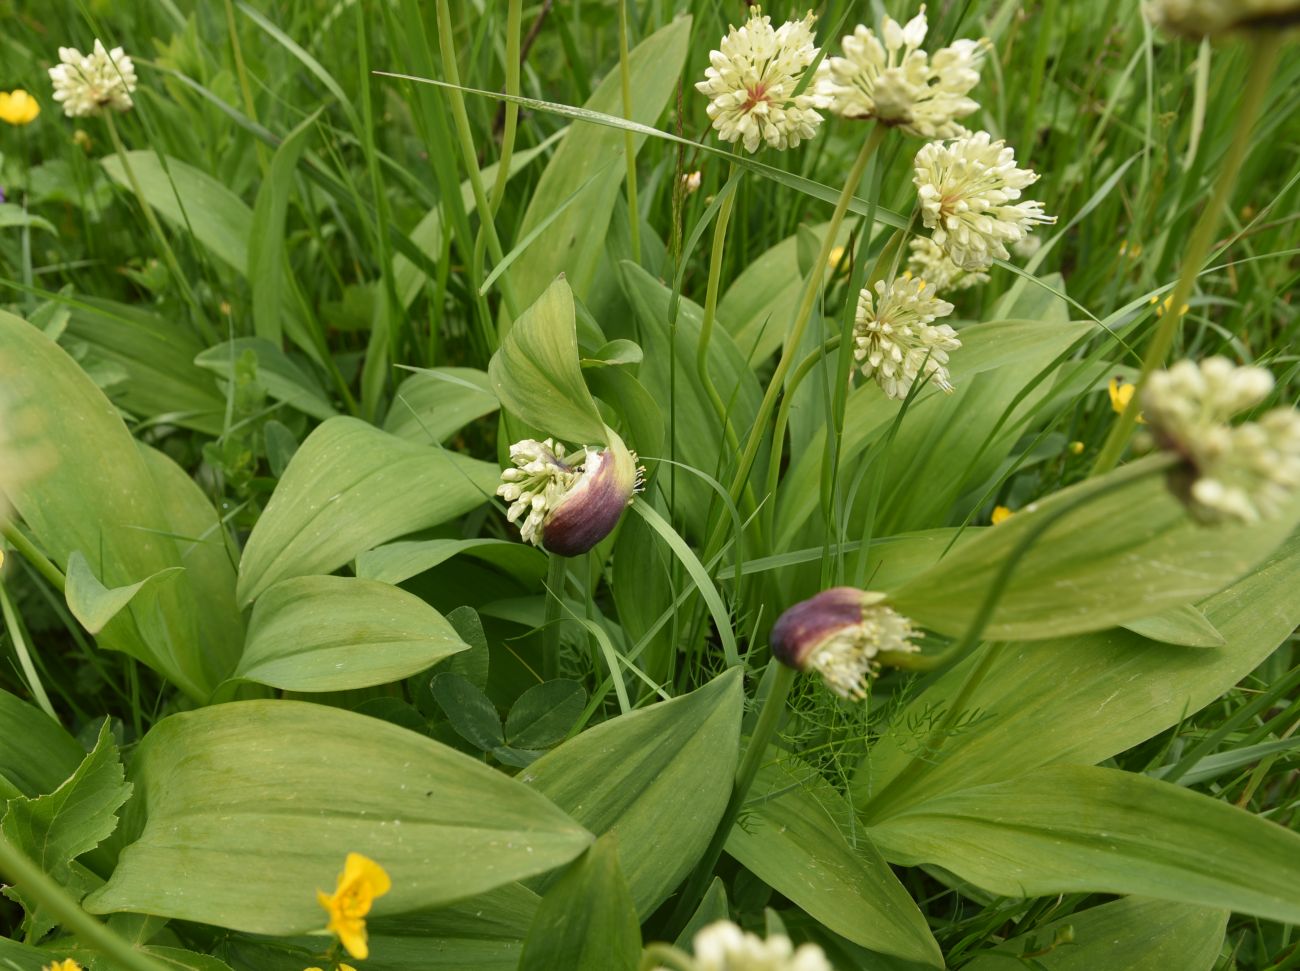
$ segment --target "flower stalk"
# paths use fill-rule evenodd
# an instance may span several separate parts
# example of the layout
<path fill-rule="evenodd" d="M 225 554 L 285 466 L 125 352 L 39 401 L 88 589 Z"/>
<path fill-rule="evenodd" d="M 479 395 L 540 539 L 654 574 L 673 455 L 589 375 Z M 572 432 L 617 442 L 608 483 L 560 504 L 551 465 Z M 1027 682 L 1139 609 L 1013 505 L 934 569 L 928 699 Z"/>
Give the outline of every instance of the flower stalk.
<path fill-rule="evenodd" d="M 1143 359 L 1134 394 L 1112 427 L 1091 470 L 1093 476 L 1104 474 L 1117 466 L 1133 434 L 1141 408 L 1141 394 L 1152 372 L 1163 366 L 1171 349 L 1183 315 L 1176 310 L 1186 304 L 1208 255 L 1224 211 L 1235 187 L 1256 121 L 1262 109 L 1284 37 L 1282 31 L 1264 30 L 1253 36 L 1249 73 L 1238 111 L 1232 138 L 1212 194 L 1193 230 L 1184 253 L 1180 275 L 1168 303 L 1171 311 L 1160 316 L 1155 334 Z"/>
<path fill-rule="evenodd" d="M 624 129 L 624 152 L 627 169 L 626 188 L 629 213 L 631 247 L 633 261 L 639 264 L 641 260 L 640 218 L 638 206 L 635 139 L 632 131 Z M 633 103 L 631 89 L 630 62 L 628 36 L 628 0 L 619 0 L 619 40 L 621 96 L 624 118 L 633 122 Z"/>

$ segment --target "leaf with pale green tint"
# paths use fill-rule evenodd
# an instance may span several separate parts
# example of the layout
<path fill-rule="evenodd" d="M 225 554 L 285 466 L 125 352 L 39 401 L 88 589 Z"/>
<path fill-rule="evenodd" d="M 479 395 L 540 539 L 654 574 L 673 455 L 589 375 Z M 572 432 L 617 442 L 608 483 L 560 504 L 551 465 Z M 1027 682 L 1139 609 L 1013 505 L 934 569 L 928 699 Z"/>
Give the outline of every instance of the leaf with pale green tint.
<path fill-rule="evenodd" d="M 527 424 L 571 443 L 582 444 L 603 443 L 606 439 L 605 426 L 583 378 L 576 335 L 575 312 L 572 292 L 566 279 L 561 275 L 520 315 L 489 364 L 489 377 L 493 390 L 503 406 Z"/>
<path fill-rule="evenodd" d="M 978 953 L 972 962 L 963 965 L 963 971 L 1015 971 L 1026 966 L 1015 959 L 1022 955 L 1048 951 L 1033 959 L 1043 971 L 1096 971 L 1121 968 L 1130 971 L 1211 971 L 1217 964 L 1229 915 L 1228 910 L 1193 906 L 1176 902 L 1140 897 L 1125 897 L 1051 921 L 1003 942 L 991 950 Z M 1058 934 L 1068 932 L 1069 942 L 1054 945 Z"/>
<path fill-rule="evenodd" d="M 0 936 L 0 965 L 11 971 L 44 971 L 50 965 L 52 958 L 51 952 L 14 941 Z"/>
<path fill-rule="evenodd" d="M 622 868 L 641 918 L 649 915 L 688 874 L 707 847 L 731 793 L 738 759 L 740 722 L 744 699 L 739 669 L 730 670 L 690 694 L 614 718 L 581 733 L 533 763 L 519 777 L 545 795 L 593 833 L 617 832 Z"/>
<path fill-rule="evenodd" d="M 452 558 L 461 555 L 469 556 L 495 566 L 509 574 L 527 582 L 539 581 L 546 573 L 546 554 L 533 546 L 516 542 L 483 538 L 459 540 L 454 539 L 410 540 L 389 543 L 358 555 L 356 562 L 356 575 L 396 585 L 434 568 Z"/>
<path fill-rule="evenodd" d="M 53 791 L 75 770 L 85 753 L 73 737 L 61 728 L 59 724 L 39 709 L 22 701 L 10 693 L 0 690 L 0 776 L 6 779 L 24 795 L 30 797 Z"/>
<path fill-rule="evenodd" d="M 1209 528 L 1194 521 L 1164 479 L 1164 456 L 1153 456 L 1069 488 L 1036 503 L 947 556 L 936 565 L 890 593 L 890 603 L 919 624 L 954 637 L 964 633 L 979 612 L 1002 563 L 1016 563 L 984 633 L 990 639 L 1039 639 L 1107 628 L 1185 604 L 1219 591 L 1260 562 L 1282 543 L 1300 519 L 1300 500 L 1292 502 L 1280 517 L 1249 525 L 1225 524 Z M 1045 522 L 1051 522 L 1017 560 L 1021 544 Z"/>
<path fill-rule="evenodd" d="M 864 947 L 936 967 L 943 967 L 943 957 L 921 911 L 860 826 L 854 831 L 851 808 L 832 787 L 807 767 L 774 761 L 760 770 L 739 821 L 728 836 L 726 851 L 752 873 L 831 930 Z"/>
<path fill-rule="evenodd" d="M 1007 781 L 948 793 L 898 813 L 869 828 L 869 834 L 890 861 L 904 865 L 935 864 L 989 892 L 1011 897 L 1029 897 L 1079 891 L 1142 895 L 1207 907 L 1223 908 L 1285 923 L 1300 923 L 1300 897 L 1296 893 L 1296 868 L 1300 858 L 1300 834 L 1237 807 L 1171 784 L 1114 769 L 1057 764 Z"/>
<path fill-rule="evenodd" d="M 490 698 L 467 677 L 453 671 L 437 674 L 430 682 L 431 693 L 456 733 L 472 745 L 485 751 L 491 751 L 505 744 L 500 716 Z"/>
<path fill-rule="evenodd" d="M 95 848 L 112 834 L 118 823 L 117 812 L 130 795 L 133 787 L 124 781 L 124 770 L 107 718 L 101 726 L 95 747 L 67 779 L 51 793 L 32 798 L 24 796 L 8 800 L 0 826 L 5 840 L 78 899 L 90 886 L 73 868 L 75 859 Z M 21 903 L 27 912 L 26 920 L 31 939 L 38 940 L 57 923 L 57 916 L 24 889 L 8 888 L 8 894 Z"/>
<path fill-rule="evenodd" d="M 433 444 L 443 442 L 473 420 L 496 411 L 500 404 L 485 372 L 471 368 L 449 367 L 421 370 L 407 377 L 397 389 L 383 427 L 390 433 L 419 444 Z"/>
<path fill-rule="evenodd" d="M 509 271 L 522 308 L 531 303 L 562 273 L 567 274 L 576 293 L 586 296 L 603 253 L 608 226 L 626 173 L 626 139 L 622 131 L 595 125 L 573 125 L 556 150 L 538 182 L 515 238 L 524 239 L 582 186 L 587 185 L 578 200 L 544 229 Z M 687 16 L 675 19 L 636 45 L 628 57 L 631 103 L 630 119 L 635 123 L 654 124 L 659 119 L 677 87 L 688 49 L 692 19 Z M 584 105 L 586 111 L 624 115 L 619 71 L 610 71 Z M 633 138 L 634 152 L 645 142 L 644 134 Z M 576 436 L 575 441 L 596 441 L 595 436 Z M 550 432 L 549 425 L 523 419 Z"/>
<path fill-rule="evenodd" d="M 317 419 L 324 420 L 338 414 L 317 380 L 275 344 L 261 337 L 246 337 L 224 342 L 202 352 L 194 359 L 197 365 L 229 381 L 235 380 L 236 364 L 246 352 L 252 351 L 257 360 L 257 381 L 270 397 Z"/>
<path fill-rule="evenodd" d="M 45 468 L 37 481 L 13 481 L 14 469 L 0 462 L 0 489 L 8 495 L 40 548 L 57 564 L 65 568 L 74 550 L 83 552 L 95 577 L 108 589 L 125 586 L 183 564 L 168 502 L 160 495 L 158 482 L 113 405 L 67 353 L 22 319 L 0 311 L 0 362 L 22 362 L 5 368 L 4 381 L 8 400 L 21 403 L 24 417 L 37 431 Z M 183 572 L 154 587 L 155 609 L 119 613 L 96 637 L 100 647 L 124 652 L 144 662 L 193 698 L 204 700 L 220 678 L 215 672 L 234 645 L 208 646 L 200 635 L 193 603 L 196 592 Z"/>
<path fill-rule="evenodd" d="M 339 709 L 290 701 L 256 701 L 220 705 L 170 717 L 151 729 L 136 753 L 132 771 L 142 793 L 146 821 L 139 839 L 125 849 L 109 882 L 86 902 L 93 913 L 144 912 L 256 933 L 294 934 L 316 929 L 323 921 L 315 890 L 333 888 L 347 852 L 364 853 L 385 868 L 392 878 L 392 891 L 375 902 L 375 917 L 446 904 L 555 868 L 577 857 L 592 840 L 590 834 L 536 792 L 474 759 L 405 729 Z"/>
<path fill-rule="evenodd" d="M 72 551 L 67 564 L 65 597 L 70 611 L 88 632 L 97 634 L 145 589 L 174 576 L 182 570 L 180 566 L 166 568 L 134 583 L 110 589 L 104 586 L 94 574 L 81 551 Z"/>
<path fill-rule="evenodd" d="M 1169 728 L 1208 705 L 1261 664 L 1300 624 L 1300 537 L 1294 537 L 1259 569 L 1198 606 L 1224 638 L 1224 647 L 1201 651 L 1153 643 L 1125 630 L 1112 630 L 1040 642 L 988 645 L 943 675 L 909 702 L 886 727 L 861 764 L 854 781 L 854 803 L 871 823 L 947 792 L 1001 781 L 1052 762 L 1099 763 Z M 947 712 L 974 665 L 989 664 L 984 676 L 965 699 L 959 712 L 962 727 L 948 735 L 937 755 L 922 753 L 925 735 Z"/>
<path fill-rule="evenodd" d="M 330 573 L 364 551 L 402 535 L 444 523 L 489 500 L 499 480 L 499 467 L 455 453 L 410 443 L 356 419 L 338 416 L 323 423 L 300 445 L 247 542 L 240 565 L 239 602 L 245 606 L 276 582 L 290 577 Z"/>
<path fill-rule="evenodd" d="M 206 173 L 173 157 L 162 158 L 159 153 L 151 149 L 125 152 L 126 162 L 134 175 L 147 202 L 167 222 L 180 232 L 189 234 L 221 261 L 242 275 L 248 268 L 248 247 L 253 221 L 253 211 L 222 183 Z M 100 163 L 111 179 L 127 191 L 132 191 L 131 181 L 124 170 L 122 157 L 108 154 Z"/>
<path fill-rule="evenodd" d="M 351 577 L 313 576 L 288 579 L 271 587 L 255 602 L 244 652 L 234 677 L 287 690 L 306 692 L 347 690 L 389 683 L 407 678 L 468 647 L 439 613 L 421 599 L 389 584 Z"/>
<path fill-rule="evenodd" d="M 542 899 L 524 945 L 518 971 L 636 971 L 641 953 L 641 938 L 637 912 L 619 864 L 618 842 L 613 834 L 606 834 L 599 839 L 550 886 Z"/>
<path fill-rule="evenodd" d="M 1176 644 L 1193 647 L 1219 647 L 1224 645 L 1223 636 L 1208 620 L 1200 610 L 1188 603 L 1164 610 L 1156 614 L 1124 622 L 1121 626 L 1151 640 L 1169 644 Z"/>
<path fill-rule="evenodd" d="M 545 749 L 559 744 L 578 721 L 586 705 L 587 699 L 586 691 L 579 682 L 568 679 L 555 679 L 532 686 L 517 699 L 511 708 L 505 723 L 505 738 L 511 746 L 523 749 Z"/>

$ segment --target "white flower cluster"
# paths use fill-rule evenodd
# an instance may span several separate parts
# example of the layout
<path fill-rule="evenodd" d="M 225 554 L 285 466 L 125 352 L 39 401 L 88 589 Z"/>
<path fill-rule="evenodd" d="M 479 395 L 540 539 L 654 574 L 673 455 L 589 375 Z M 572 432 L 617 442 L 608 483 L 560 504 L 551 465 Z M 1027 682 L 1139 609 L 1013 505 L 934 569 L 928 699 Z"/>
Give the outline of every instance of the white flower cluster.
<path fill-rule="evenodd" d="M 1007 244 L 1020 241 L 1035 224 L 1055 222 L 1055 218 L 1044 214 L 1038 201 L 1015 202 L 1024 190 L 1039 179 L 1033 171 L 1016 167 L 1013 150 L 1000 140 L 994 142 L 986 131 L 945 142 L 937 141 L 924 145 L 915 158 L 914 174 L 924 225 L 933 231 L 933 241 L 943 249 L 957 266 L 970 272 L 988 269 L 994 258 L 1009 259 Z"/>
<path fill-rule="evenodd" d="M 829 690 L 846 699 L 861 700 L 866 697 L 866 688 L 876 658 L 881 652 L 912 653 L 921 650 L 913 641 L 921 635 L 906 617 L 885 604 L 872 601 L 873 594 L 866 594 L 863 599 L 862 616 L 857 624 L 841 628 L 833 633 L 815 648 L 808 657 L 805 667 L 820 674 Z M 876 593 L 875 598 L 883 599 L 883 595 Z"/>
<path fill-rule="evenodd" d="M 506 517 L 512 524 L 524 515 L 520 528 L 523 540 L 541 546 L 542 528 L 547 516 L 570 492 L 580 479 L 586 463 L 595 452 L 584 448 L 580 454 L 567 455 L 563 445 L 549 438 L 540 442 L 528 438 L 510 445 L 510 458 L 516 467 L 504 469 L 497 494 L 511 504 Z"/>
<path fill-rule="evenodd" d="M 1262 29 L 1280 29 L 1300 21 L 1300 0 L 1153 0 L 1143 5 L 1147 16 L 1156 25 L 1175 32 L 1196 36 L 1215 34 L 1243 27 L 1256 27 Z"/>
<path fill-rule="evenodd" d="M 938 292 L 959 292 L 988 282 L 990 278 L 986 273 L 965 270 L 955 264 L 943 249 L 928 237 L 914 237 L 909 244 L 911 251 L 908 266 L 909 272 L 930 282 Z"/>
<path fill-rule="evenodd" d="M 1254 523 L 1277 515 L 1300 491 L 1300 414 L 1293 408 L 1276 408 L 1255 421 L 1232 426 L 1229 419 L 1261 403 L 1273 388 L 1272 374 L 1258 367 L 1240 367 L 1221 357 L 1210 357 L 1199 364 L 1185 360 L 1150 376 L 1142 394 L 1145 415 L 1161 445 L 1176 452 L 1192 466 L 1196 477 L 1190 488 L 1191 510 L 1201 521 Z"/>
<path fill-rule="evenodd" d="M 952 304 L 938 298 L 935 287 L 924 279 L 904 274 L 887 286 L 883 281 L 877 282 L 878 306 L 866 287 L 859 294 L 854 330 L 854 357 L 860 364 L 863 375 L 876 381 L 888 397 L 901 400 L 907 396 L 918 376 L 926 374 L 946 393 L 954 390 L 947 367 L 948 353 L 962 345 L 952 326 L 931 324 L 936 318 L 949 315 L 954 309 Z"/>
<path fill-rule="evenodd" d="M 869 28 L 861 24 L 841 42 L 843 56 L 826 58 L 819 68 L 816 83 L 817 104 L 844 118 L 875 119 L 883 124 L 898 127 L 915 136 L 927 138 L 950 138 L 966 132 L 956 120 L 971 115 L 980 106 L 967 95 L 980 80 L 980 69 L 986 46 L 983 42 L 962 39 L 936 52 L 932 58 L 920 48 L 928 31 L 924 4 L 918 14 L 903 27 L 887 15 L 882 22 L 881 39 Z"/>
<path fill-rule="evenodd" d="M 788 937 L 775 935 L 765 940 L 752 933 L 744 931 L 729 921 L 719 921 L 707 926 L 697 933 L 693 942 L 694 956 L 693 971 L 834 971 L 821 948 L 813 944 L 803 944 L 796 949 Z"/>
<path fill-rule="evenodd" d="M 54 88 L 54 100 L 62 103 L 65 116 L 78 117 L 100 114 L 108 108 L 123 113 L 133 106 L 131 94 L 136 88 L 137 80 L 133 63 L 120 46 L 108 51 L 100 40 L 96 39 L 91 54 L 84 55 L 74 48 L 59 48 L 60 64 L 48 70 Z"/>
<path fill-rule="evenodd" d="M 795 91 L 818 52 L 813 36 L 815 17 L 811 12 L 802 20 L 786 22 L 776 29 L 756 5 L 749 20 L 739 28 L 732 26 L 711 56 L 704 80 L 695 87 L 710 99 L 707 112 L 721 139 L 727 142 L 741 141 L 746 151 L 753 153 L 763 144 L 783 151 L 814 135 L 823 118 L 815 109 L 816 99 L 810 90 L 796 96 Z"/>

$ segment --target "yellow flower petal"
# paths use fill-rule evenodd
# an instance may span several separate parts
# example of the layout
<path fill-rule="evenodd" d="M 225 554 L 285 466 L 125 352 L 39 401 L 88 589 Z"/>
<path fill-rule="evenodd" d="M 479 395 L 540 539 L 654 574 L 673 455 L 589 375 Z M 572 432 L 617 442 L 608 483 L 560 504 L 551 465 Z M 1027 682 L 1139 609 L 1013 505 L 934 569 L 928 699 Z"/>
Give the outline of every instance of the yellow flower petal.
<path fill-rule="evenodd" d="M 368 945 L 364 918 L 369 912 L 375 899 L 391 890 L 391 878 L 380 865 L 361 854 L 349 852 L 334 894 L 317 891 L 317 900 L 330 917 L 326 930 L 336 935 L 350 956 L 361 959 L 368 957 Z"/>
<path fill-rule="evenodd" d="M 1013 511 L 1007 507 L 998 505 L 993 511 L 991 517 L 991 523 L 996 526 L 1010 518 L 1014 515 Z"/>
<path fill-rule="evenodd" d="M 1135 392 L 1135 385 L 1124 383 L 1122 378 L 1116 377 L 1110 380 L 1108 384 L 1108 390 L 1112 408 L 1116 414 L 1122 414 L 1127 407 Z M 1140 412 L 1137 419 L 1137 424 L 1146 424 L 1144 418 Z"/>
<path fill-rule="evenodd" d="M 12 125 L 25 125 L 31 123 L 40 113 L 40 106 L 36 99 L 22 89 L 17 89 L 11 92 L 0 92 L 0 120 Z"/>
<path fill-rule="evenodd" d="M 828 268 L 832 273 L 836 271 L 845 253 L 845 247 L 842 245 L 836 245 L 830 252 L 828 259 Z"/>
<path fill-rule="evenodd" d="M 41 971 L 85 971 L 75 960 L 68 958 L 43 967 Z"/>
<path fill-rule="evenodd" d="M 1085 448 L 1083 441 L 1072 441 L 1069 446 L 1069 451 L 1076 456 L 1082 454 Z"/>

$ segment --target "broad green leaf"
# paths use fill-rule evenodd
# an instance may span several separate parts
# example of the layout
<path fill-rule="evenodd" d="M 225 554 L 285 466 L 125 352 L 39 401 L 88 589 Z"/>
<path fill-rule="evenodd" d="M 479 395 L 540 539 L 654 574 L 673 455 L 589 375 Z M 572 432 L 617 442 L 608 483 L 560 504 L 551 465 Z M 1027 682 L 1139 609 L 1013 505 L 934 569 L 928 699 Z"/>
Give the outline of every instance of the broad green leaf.
<path fill-rule="evenodd" d="M 0 936 L 0 966 L 5 967 L 7 971 L 44 971 L 56 957 L 49 951 L 26 945 Z"/>
<path fill-rule="evenodd" d="M 402 541 L 386 544 L 360 554 L 356 560 L 356 575 L 396 585 L 421 574 L 458 555 L 466 555 L 494 565 L 512 575 L 529 582 L 540 580 L 545 574 L 547 567 L 546 554 L 534 546 L 513 541 L 486 539 L 436 539 Z"/>
<path fill-rule="evenodd" d="M 854 803 L 871 823 L 947 792 L 1004 780 L 1052 762 L 1097 763 L 1152 737 L 1208 705 L 1253 670 L 1300 625 L 1300 537 L 1295 537 L 1262 567 L 1198 606 L 1224 638 L 1224 647 L 1201 651 L 1156 644 L 1121 629 L 1040 642 L 989 645 L 939 678 L 900 711 L 862 762 L 854 784 Z M 957 712 L 960 727 L 948 734 L 938 754 L 921 753 L 925 738 L 975 666 L 988 663 L 987 671 Z"/>
<path fill-rule="evenodd" d="M 411 375 L 398 387 L 384 424 L 384 429 L 390 433 L 419 444 L 434 444 L 443 442 L 471 421 L 496 411 L 500 404 L 490 385 L 487 374 L 477 369 L 455 367 L 423 370 Z"/>
<path fill-rule="evenodd" d="M 34 798 L 22 797 L 9 800 L 0 827 L 6 840 L 79 899 L 86 883 L 73 870 L 75 859 L 93 849 L 109 836 L 117 826 L 117 811 L 131 794 L 132 786 L 124 781 L 124 770 L 106 718 L 101 727 L 95 747 L 68 778 L 54 792 Z M 31 939 L 38 940 L 57 923 L 57 918 L 45 907 L 15 886 L 6 892 L 24 905 Z"/>
<path fill-rule="evenodd" d="M 524 945 L 518 971 L 636 971 L 641 953 L 641 938 L 637 912 L 619 864 L 617 842 L 613 834 L 606 834 L 597 841 L 550 886 L 540 904 Z"/>
<path fill-rule="evenodd" d="M 1033 959 L 1042 971 L 1096 971 L 1121 968 L 1130 971 L 1212 971 L 1218 960 L 1229 915 L 1227 910 L 1192 906 L 1182 903 L 1138 897 L 1127 897 L 1068 915 L 1012 938 L 963 965 L 963 971 L 1014 971 L 1025 966 L 1013 958 L 1051 948 L 1049 952 Z M 1071 941 L 1052 947 L 1058 933 L 1069 928 Z"/>
<path fill-rule="evenodd" d="M 537 793 L 476 760 L 402 728 L 339 709 L 290 701 L 254 701 L 221 705 L 173 716 L 155 726 L 140 745 L 132 767 L 143 795 L 146 820 L 140 839 L 126 848 L 109 882 L 86 902 L 93 913 L 144 912 L 257 933 L 294 934 L 316 929 L 322 920 L 315 890 L 333 888 L 347 852 L 360 852 L 379 862 L 392 877 L 392 891 L 375 902 L 375 916 L 447 904 L 557 867 L 580 855 L 592 836 Z"/>
<path fill-rule="evenodd" d="M 489 363 L 489 377 L 493 390 L 503 406 L 527 424 L 566 441 L 579 444 L 602 443 L 606 437 L 605 426 L 584 380 L 579 362 L 573 295 L 566 279 L 561 275 L 520 316 Z"/>
<path fill-rule="evenodd" d="M 22 701 L 10 693 L 0 690 L 0 774 L 27 796 L 32 797 L 53 791 L 76 770 L 85 753 L 73 738 L 41 710 Z"/>
<path fill-rule="evenodd" d="M 627 168 L 625 160 L 626 141 L 622 132 L 594 125 L 574 125 L 556 150 L 535 189 L 515 238 L 524 239 L 580 187 L 589 182 L 580 199 L 549 225 L 509 270 L 521 307 L 534 302 L 560 273 L 567 274 L 575 291 L 583 297 L 588 291 L 605 247 L 606 232 Z M 652 125 L 658 120 L 677 87 L 690 39 L 691 17 L 679 17 L 641 42 L 629 54 L 631 121 Z M 619 73 L 611 70 L 585 104 L 586 110 L 624 115 Z M 645 141 L 643 135 L 634 138 L 634 152 Z M 589 434 L 576 439 L 597 440 Z M 550 429 L 525 417 L 530 424 Z"/>
<path fill-rule="evenodd" d="M 0 361 L 22 362 L 5 373 L 6 390 L 27 423 L 37 430 L 45 470 L 38 480 L 24 483 L 12 477 L 23 470 L 0 466 L 0 489 L 7 493 L 42 549 L 65 570 L 73 551 L 81 550 L 95 576 L 108 588 L 128 585 L 183 563 L 171 516 L 150 468 L 112 404 L 64 351 L 22 319 L 0 312 Z M 149 592 L 155 606 L 148 610 L 121 612 L 96 638 L 100 646 L 130 654 L 153 668 L 194 699 L 204 700 L 221 677 L 215 673 L 231 644 L 210 651 L 198 629 L 193 587 L 182 572 Z"/>
<path fill-rule="evenodd" d="M 283 402 L 312 417 L 322 420 L 332 417 L 338 413 L 317 380 L 297 364 L 275 343 L 260 337 L 249 337 L 223 342 L 200 353 L 194 360 L 197 365 L 229 381 L 234 379 L 236 363 L 245 352 L 252 351 L 257 359 L 257 380 L 271 398 Z"/>
<path fill-rule="evenodd" d="M 1062 765 L 1041 768 L 1009 781 L 952 792 L 903 811 L 870 828 L 869 833 L 890 861 L 905 865 L 935 864 L 989 892 L 1017 898 L 1079 891 L 1145 895 L 1207 907 L 1219 907 L 1286 923 L 1300 923 L 1300 897 L 1295 891 L 1300 852 L 1300 835 L 1268 820 L 1209 797 L 1144 776 L 1106 768 Z"/>
<path fill-rule="evenodd" d="M 595 834 L 616 833 L 622 866 L 639 915 L 644 919 L 686 877 L 708 845 L 730 795 L 737 763 L 743 694 L 739 669 L 731 669 L 704 687 L 676 699 L 616 717 L 578 735 L 533 763 L 519 776 Z"/>
<path fill-rule="evenodd" d="M 1060 513 L 1017 562 L 984 634 L 991 639 L 1036 639 L 1104 629 L 1213 594 L 1247 572 L 1280 545 L 1300 519 L 1300 501 L 1293 502 L 1281 517 L 1251 525 L 1202 526 L 1192 519 L 1165 480 L 1158 455 L 1068 488 L 1028 507 L 995 529 L 989 529 L 889 595 L 893 606 L 920 624 L 953 637 L 963 634 L 977 614 L 998 571 L 989 565 L 1011 561 L 1023 540 Z"/>
<path fill-rule="evenodd" d="M 105 587 L 95 576 L 86 559 L 80 551 L 72 551 L 67 565 L 65 598 L 70 611 L 90 633 L 97 634 L 143 590 L 157 583 L 173 577 L 183 569 L 179 566 L 166 568 L 134 583 L 110 589 Z"/>
<path fill-rule="evenodd" d="M 25 211 L 25 207 L 12 203 L 0 203 L 0 229 L 20 227 L 27 227 L 39 229 L 57 235 L 57 230 L 48 220 Z"/>
<path fill-rule="evenodd" d="M 126 160 L 150 206 L 179 232 L 190 235 L 219 259 L 241 275 L 248 269 L 248 244 L 251 234 L 253 215 L 249 207 L 223 184 L 208 174 L 178 159 L 167 157 L 164 161 L 155 150 L 126 151 Z M 119 155 L 107 155 L 100 162 L 112 180 L 128 191 L 133 191 Z"/>
<path fill-rule="evenodd" d="M 221 434 L 224 422 L 225 402 L 210 374 L 194 364 L 194 358 L 204 349 L 190 331 L 140 306 L 82 296 L 71 308 L 66 335 L 89 346 L 91 356 L 122 367 L 128 379 L 113 389 L 113 400 L 129 413 L 143 419 L 165 418 L 167 422 L 212 435 Z"/>
<path fill-rule="evenodd" d="M 586 692 L 580 683 L 569 679 L 555 679 L 531 687 L 519 697 L 511 708 L 505 723 L 505 738 L 511 746 L 522 749 L 543 749 L 552 747 L 562 741 L 570 729 L 576 724 L 586 705 L 587 699 Z"/>
<path fill-rule="evenodd" d="M 288 579 L 269 588 L 256 602 L 249 625 L 247 643 L 234 677 L 292 691 L 307 692 L 346 690 L 400 681 L 468 647 L 439 613 L 421 599 L 389 584 L 350 577 L 311 576 Z"/>
<path fill-rule="evenodd" d="M 257 337 L 268 341 L 278 349 L 282 334 L 281 307 L 286 295 L 285 277 L 288 266 L 284 251 L 285 219 L 299 159 L 322 109 L 318 109 L 295 127 L 284 139 L 273 155 L 269 168 L 258 192 L 252 215 L 248 246 L 247 276 L 251 287 L 254 331 Z"/>
<path fill-rule="evenodd" d="M 493 703 L 482 690 L 466 677 L 458 673 L 449 671 L 436 675 L 429 684 L 434 698 L 456 732 L 469 743 L 485 751 L 491 751 L 504 744 L 501 719 Z"/>
<path fill-rule="evenodd" d="M 1183 604 L 1152 615 L 1125 622 L 1121 626 L 1151 640 L 1169 644 L 1177 644 L 1194 647 L 1219 647 L 1224 645 L 1223 636 L 1208 620 L 1200 610 L 1189 604 Z"/>
<path fill-rule="evenodd" d="M 725 851 L 758 877 L 831 930 L 864 947 L 936 967 L 943 967 L 943 957 L 922 913 L 860 826 L 851 843 L 844 829 L 853 826 L 852 809 L 832 787 L 808 768 L 775 762 L 761 770 L 738 823 L 728 837 Z"/>
<path fill-rule="evenodd" d="M 679 934 L 676 943 L 679 948 L 689 949 L 691 942 L 698 931 L 715 922 L 729 919 L 730 915 L 725 887 L 720 877 L 715 876 L 695 912 Z"/>
<path fill-rule="evenodd" d="M 241 562 L 238 592 L 241 605 L 247 605 L 274 583 L 291 577 L 332 572 L 361 552 L 407 533 L 435 526 L 470 510 L 490 498 L 499 480 L 499 467 L 450 452 L 409 443 L 356 419 L 338 416 L 323 423 L 301 444 L 247 542 Z"/>

